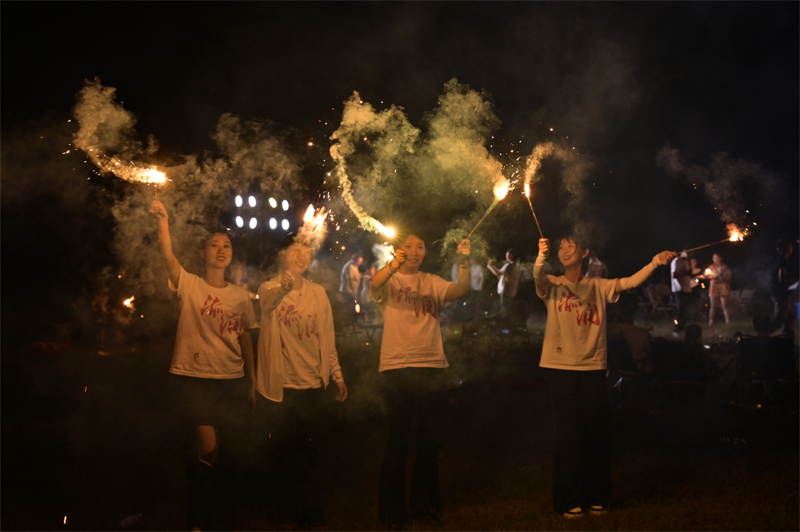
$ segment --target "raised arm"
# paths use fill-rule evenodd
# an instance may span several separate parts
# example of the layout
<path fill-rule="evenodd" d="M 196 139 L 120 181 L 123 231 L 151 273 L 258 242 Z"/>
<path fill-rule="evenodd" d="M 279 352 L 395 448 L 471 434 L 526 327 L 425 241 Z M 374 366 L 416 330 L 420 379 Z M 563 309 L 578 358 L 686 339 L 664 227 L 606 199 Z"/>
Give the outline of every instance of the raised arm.
<path fill-rule="evenodd" d="M 470 266 L 469 262 L 470 246 L 470 241 L 464 238 L 459 244 L 457 250 L 457 256 L 461 254 L 464 258 L 459 262 L 458 275 L 458 282 L 450 285 L 447 290 L 444 297 L 444 301 L 449 303 L 468 295 L 470 288 Z"/>
<path fill-rule="evenodd" d="M 630 277 L 622 278 L 617 279 L 615 289 L 618 293 L 638 286 L 645 282 L 647 279 L 658 266 L 666 264 L 678 255 L 675 251 L 664 251 L 654 256 L 650 263 L 649 263 L 639 271 Z"/>
<path fill-rule="evenodd" d="M 158 224 L 159 244 L 162 254 L 166 260 L 169 279 L 173 285 L 177 287 L 182 267 L 175 256 L 172 249 L 170 233 L 169 232 L 168 215 L 164 206 L 160 201 L 154 200 L 149 211 L 158 218 Z"/>
<path fill-rule="evenodd" d="M 406 252 L 402 249 L 397 249 L 395 252 L 395 257 L 376 273 L 372 281 L 371 291 L 373 298 L 377 301 L 381 301 L 385 285 L 389 280 L 397 271 L 407 259 Z"/>
<path fill-rule="evenodd" d="M 547 259 L 549 255 L 549 239 L 540 238 L 538 245 L 539 247 L 539 252 L 533 266 L 532 273 L 533 279 L 535 283 L 537 294 L 542 297 L 546 294 L 547 284 L 548 280 L 544 268 Z"/>

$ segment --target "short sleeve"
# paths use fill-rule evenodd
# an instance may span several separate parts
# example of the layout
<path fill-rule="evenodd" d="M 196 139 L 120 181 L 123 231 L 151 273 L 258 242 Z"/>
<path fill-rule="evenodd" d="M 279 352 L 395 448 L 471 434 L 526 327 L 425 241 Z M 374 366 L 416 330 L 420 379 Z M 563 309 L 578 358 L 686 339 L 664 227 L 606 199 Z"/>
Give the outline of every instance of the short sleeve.
<path fill-rule="evenodd" d="M 186 293 L 189 292 L 196 282 L 197 276 L 189 274 L 182 266 L 179 273 L 178 284 L 177 288 L 172 282 L 171 279 L 168 279 L 168 286 L 170 290 L 177 293 L 179 297 L 183 298 Z"/>
<path fill-rule="evenodd" d="M 616 287 L 617 279 L 608 279 L 596 277 L 594 278 L 603 297 L 608 303 L 616 303 L 619 298 L 619 292 L 616 291 Z"/>

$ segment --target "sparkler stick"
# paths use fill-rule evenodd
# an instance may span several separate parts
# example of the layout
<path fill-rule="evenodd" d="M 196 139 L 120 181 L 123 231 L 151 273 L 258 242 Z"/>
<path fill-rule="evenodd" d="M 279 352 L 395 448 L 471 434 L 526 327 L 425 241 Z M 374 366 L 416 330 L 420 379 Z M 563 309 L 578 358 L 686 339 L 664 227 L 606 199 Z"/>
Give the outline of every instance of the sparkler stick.
<path fill-rule="evenodd" d="M 695 251 L 701 249 L 715 245 L 722 243 L 731 241 L 731 240 L 727 238 L 716 242 L 714 242 L 707 244 L 699 246 L 685 250 L 687 252 Z"/>
<path fill-rule="evenodd" d="M 524 191 L 526 198 L 540 234 L 540 238 L 543 238 L 543 234 L 539 223 L 530 199 L 530 188 L 528 184 L 525 184 Z"/>
<path fill-rule="evenodd" d="M 481 223 L 496 205 L 499 201 L 499 198 L 496 198 L 490 206 L 486 211 L 483 216 L 476 225 L 466 238 L 469 239 Z"/>
<path fill-rule="evenodd" d="M 747 231 L 748 230 L 741 231 L 733 224 L 728 224 L 729 237 L 725 239 L 685 250 L 687 252 L 695 251 L 701 249 L 722 243 L 727 242 L 732 242 L 744 240 L 743 239 Z"/>
<path fill-rule="evenodd" d="M 481 223 L 492 210 L 493 210 L 500 200 L 504 199 L 508 193 L 509 185 L 508 181 L 503 177 L 502 180 L 495 185 L 494 190 L 495 199 L 486 211 L 483 216 L 476 225 L 466 238 L 469 239 L 474 232 Z"/>

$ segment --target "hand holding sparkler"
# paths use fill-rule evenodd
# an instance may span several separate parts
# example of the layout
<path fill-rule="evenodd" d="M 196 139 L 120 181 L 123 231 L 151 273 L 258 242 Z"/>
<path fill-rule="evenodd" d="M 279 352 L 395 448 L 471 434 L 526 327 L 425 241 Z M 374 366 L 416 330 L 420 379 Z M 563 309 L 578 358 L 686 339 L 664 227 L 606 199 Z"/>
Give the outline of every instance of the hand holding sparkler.
<path fill-rule="evenodd" d="M 407 255 L 405 250 L 401 249 L 396 249 L 394 255 L 394 259 L 398 260 L 398 265 L 396 269 L 399 269 L 407 260 Z M 390 265 L 394 268 L 391 264 L 392 261 L 390 261 Z"/>
<path fill-rule="evenodd" d="M 161 220 L 168 220 L 168 215 L 164 206 L 163 203 L 157 200 L 154 200 L 151 205 L 151 207 L 149 212 L 153 214 Z"/>
<path fill-rule="evenodd" d="M 281 288 L 285 295 L 291 292 L 294 286 L 295 281 L 295 277 L 289 270 L 285 270 L 280 279 Z"/>
<path fill-rule="evenodd" d="M 665 265 L 669 263 L 673 259 L 679 255 L 676 251 L 662 251 L 654 257 L 654 261 L 659 265 Z"/>
<path fill-rule="evenodd" d="M 464 255 L 465 257 L 469 257 L 471 248 L 471 244 L 469 239 L 464 239 L 458 244 L 457 249 L 457 254 Z"/>
<path fill-rule="evenodd" d="M 539 254 L 546 258 L 549 256 L 549 245 L 550 247 L 549 239 L 544 238 L 540 238 L 538 244 L 539 250 Z"/>

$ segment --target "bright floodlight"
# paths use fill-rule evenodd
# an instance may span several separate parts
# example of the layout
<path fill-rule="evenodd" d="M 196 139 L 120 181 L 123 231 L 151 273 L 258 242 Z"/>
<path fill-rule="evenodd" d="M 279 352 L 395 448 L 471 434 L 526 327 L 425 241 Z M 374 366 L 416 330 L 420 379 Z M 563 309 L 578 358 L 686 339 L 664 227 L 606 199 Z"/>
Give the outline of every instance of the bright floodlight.
<path fill-rule="evenodd" d="M 276 229 L 277 225 L 277 221 L 275 218 L 271 218 L 269 221 L 269 225 L 270 229 Z"/>
<path fill-rule="evenodd" d="M 256 200 L 254 196 L 249 196 L 248 201 L 250 207 L 255 207 L 256 205 Z"/>
<path fill-rule="evenodd" d="M 289 207 L 289 203 L 287 200 L 283 200 L 282 203 L 282 207 L 284 211 L 288 211 Z"/>
<path fill-rule="evenodd" d="M 235 220 L 238 227 L 243 227 L 244 223 L 242 218 L 241 216 L 237 216 Z"/>
<path fill-rule="evenodd" d="M 268 201 L 269 201 L 269 205 L 273 208 L 276 208 L 277 206 L 277 202 L 274 198 L 270 197 Z"/>
<path fill-rule="evenodd" d="M 254 217 L 250 219 L 249 226 L 251 229 L 255 229 L 257 225 L 257 221 Z"/>
<path fill-rule="evenodd" d="M 281 221 L 281 226 L 283 230 L 288 230 L 289 228 L 289 221 L 285 219 Z"/>
<path fill-rule="evenodd" d="M 241 207 L 243 203 L 243 200 L 240 194 L 235 197 L 235 203 L 237 207 Z"/>

